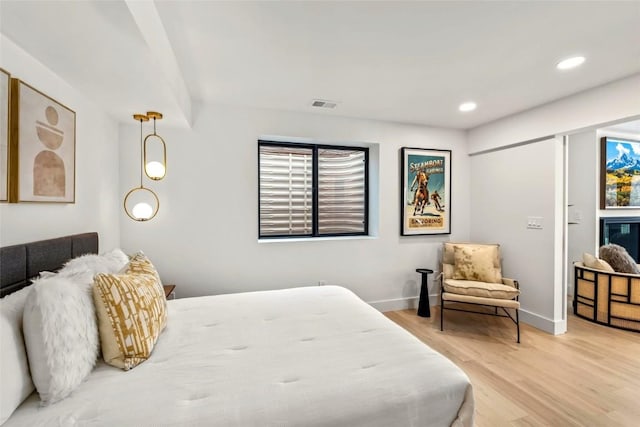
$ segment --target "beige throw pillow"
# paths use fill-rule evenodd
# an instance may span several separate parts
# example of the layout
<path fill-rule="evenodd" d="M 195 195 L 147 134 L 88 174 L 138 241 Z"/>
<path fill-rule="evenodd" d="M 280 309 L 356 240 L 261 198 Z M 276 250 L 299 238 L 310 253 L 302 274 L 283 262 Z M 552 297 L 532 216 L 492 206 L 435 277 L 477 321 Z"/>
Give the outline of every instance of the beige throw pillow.
<path fill-rule="evenodd" d="M 499 248 L 499 244 L 485 244 L 473 243 L 451 242 L 445 242 L 443 246 L 443 258 L 442 262 L 445 264 L 449 264 L 454 265 L 455 262 L 454 257 L 454 251 L 455 247 L 461 247 L 482 248 L 491 247 L 494 252 L 493 265 L 496 269 L 501 267 Z"/>
<path fill-rule="evenodd" d="M 497 246 L 454 246 L 454 264 L 453 279 L 460 280 L 469 280 L 492 283 L 502 283 L 501 269 L 494 266 L 494 259 L 499 256 L 496 253 L 498 250 Z"/>
<path fill-rule="evenodd" d="M 156 342 L 166 322 L 166 301 L 163 290 L 158 284 L 157 277 L 150 274 L 125 274 L 121 275 L 99 274 L 94 277 L 93 295 L 97 314 L 103 357 L 106 363 L 127 370 L 131 369 L 149 358 Z"/>
<path fill-rule="evenodd" d="M 605 271 L 610 272 L 614 272 L 614 270 L 608 262 L 601 259 L 599 259 L 592 255 L 588 253 L 583 253 L 583 263 L 585 267 Z"/>

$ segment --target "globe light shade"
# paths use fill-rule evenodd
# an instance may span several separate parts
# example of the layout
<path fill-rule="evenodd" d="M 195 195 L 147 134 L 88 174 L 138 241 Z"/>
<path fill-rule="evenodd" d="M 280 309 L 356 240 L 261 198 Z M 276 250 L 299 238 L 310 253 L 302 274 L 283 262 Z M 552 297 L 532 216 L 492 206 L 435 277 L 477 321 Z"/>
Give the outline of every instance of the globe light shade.
<path fill-rule="evenodd" d="M 165 175 L 166 170 L 164 165 L 160 162 L 156 161 L 150 161 L 145 166 L 145 172 L 148 177 L 153 180 L 158 180 L 162 179 Z"/>
<path fill-rule="evenodd" d="M 127 215 L 133 220 L 141 222 L 150 220 L 154 218 L 158 212 L 160 206 L 158 197 L 153 191 L 147 188 L 141 186 L 131 189 L 126 195 L 124 201 L 124 209 Z"/>
<path fill-rule="evenodd" d="M 144 170 L 147 177 L 153 180 L 160 180 L 165 177 L 167 161 L 166 144 L 161 136 L 155 133 L 155 119 L 154 122 L 154 133 L 146 136 L 143 143 L 143 158 Z"/>
<path fill-rule="evenodd" d="M 132 214 L 136 219 L 143 220 L 147 220 L 152 217 L 153 212 L 153 208 L 147 203 L 142 202 L 135 205 L 132 209 Z"/>

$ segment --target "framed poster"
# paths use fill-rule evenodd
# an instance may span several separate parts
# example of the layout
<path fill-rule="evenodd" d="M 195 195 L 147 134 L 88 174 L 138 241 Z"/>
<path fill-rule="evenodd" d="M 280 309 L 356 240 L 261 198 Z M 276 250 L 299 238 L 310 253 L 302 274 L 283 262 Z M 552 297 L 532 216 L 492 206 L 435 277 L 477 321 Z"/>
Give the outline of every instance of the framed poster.
<path fill-rule="evenodd" d="M 9 157 L 8 149 L 9 143 L 9 116 L 10 74 L 0 68 L 0 202 L 8 201 L 8 189 L 9 165 L 8 161 Z"/>
<path fill-rule="evenodd" d="M 600 204 L 601 209 L 628 208 L 640 209 L 640 141 L 608 137 L 602 137 L 601 142 L 601 157 Z"/>
<path fill-rule="evenodd" d="M 40 202 L 75 203 L 75 112 L 34 88 L 17 79 L 11 79 L 11 98 L 10 173 L 10 202 Z"/>
<path fill-rule="evenodd" d="M 402 147 L 401 152 L 401 236 L 415 235 L 451 234 L 451 150 L 443 150 L 412 148 Z"/>

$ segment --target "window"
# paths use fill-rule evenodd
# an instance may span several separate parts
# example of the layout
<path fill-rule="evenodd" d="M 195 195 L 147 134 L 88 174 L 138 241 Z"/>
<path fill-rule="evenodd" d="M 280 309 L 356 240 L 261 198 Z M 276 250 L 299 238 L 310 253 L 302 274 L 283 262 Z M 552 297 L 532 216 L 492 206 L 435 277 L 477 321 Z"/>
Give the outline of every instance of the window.
<path fill-rule="evenodd" d="M 259 152 L 259 238 L 288 237 L 313 237 L 355 235 L 368 235 L 368 149 L 361 147 L 349 147 L 275 142 L 262 140 L 258 142 Z"/>

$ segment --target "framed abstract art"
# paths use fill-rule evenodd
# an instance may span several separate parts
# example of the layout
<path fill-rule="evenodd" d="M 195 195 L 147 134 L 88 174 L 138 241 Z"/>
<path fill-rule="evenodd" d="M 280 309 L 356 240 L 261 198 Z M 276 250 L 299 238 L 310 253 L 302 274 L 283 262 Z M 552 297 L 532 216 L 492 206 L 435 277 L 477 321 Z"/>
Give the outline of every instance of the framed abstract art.
<path fill-rule="evenodd" d="M 40 202 L 75 203 L 75 112 L 40 91 L 17 79 L 11 79 L 11 122 L 10 145 L 10 190 L 9 197 L 11 202 Z"/>
<path fill-rule="evenodd" d="M 4 70 L 0 68 L 0 202 L 4 202 L 8 201 L 9 156 L 9 116 L 10 74 Z"/>

